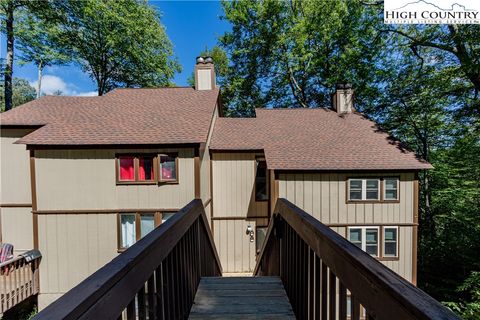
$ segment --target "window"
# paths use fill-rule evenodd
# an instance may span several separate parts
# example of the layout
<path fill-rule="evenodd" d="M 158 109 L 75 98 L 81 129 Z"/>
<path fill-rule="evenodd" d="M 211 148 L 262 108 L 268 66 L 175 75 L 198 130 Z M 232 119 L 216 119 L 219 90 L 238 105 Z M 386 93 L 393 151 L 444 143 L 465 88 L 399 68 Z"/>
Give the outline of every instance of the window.
<path fill-rule="evenodd" d="M 356 228 L 351 227 L 353 228 L 349 228 L 349 240 L 354 244 L 371 255 L 374 256 L 378 256 L 378 227 L 372 227 Z"/>
<path fill-rule="evenodd" d="M 177 172 L 177 162 L 178 156 L 176 155 L 171 155 L 173 154 L 166 155 L 162 154 L 161 156 L 160 154 L 160 174 L 159 181 L 164 182 L 177 182 L 178 173 Z"/>
<path fill-rule="evenodd" d="M 383 247 L 383 256 L 386 257 L 397 257 L 398 255 L 398 228 L 396 227 L 384 227 L 383 238 L 384 242 Z"/>
<path fill-rule="evenodd" d="M 348 199 L 351 201 L 364 201 L 368 200 L 379 201 L 379 189 L 380 181 L 377 177 L 373 179 L 349 179 L 348 182 L 349 189 L 348 192 Z"/>
<path fill-rule="evenodd" d="M 265 161 L 257 160 L 256 164 L 257 164 L 255 180 L 255 200 L 258 201 L 264 201 L 268 200 L 268 196 L 267 175 L 267 168 L 266 163 Z"/>
<path fill-rule="evenodd" d="M 399 179 L 397 178 L 384 178 L 384 192 L 383 199 L 388 201 L 393 200 L 398 200 L 398 191 Z"/>
<path fill-rule="evenodd" d="M 162 213 L 158 212 L 148 212 L 146 213 L 123 213 L 119 214 L 118 223 L 119 223 L 118 232 L 118 248 L 122 251 L 133 245 L 137 241 L 145 236 L 176 213 L 172 212 L 166 212 Z"/>
<path fill-rule="evenodd" d="M 155 168 L 156 156 L 152 155 L 119 155 L 117 158 L 117 183 L 155 183 Z"/>
<path fill-rule="evenodd" d="M 374 226 L 370 227 L 348 227 L 348 239 L 355 245 L 369 254 L 375 257 L 379 257 L 381 259 L 398 258 L 398 227 L 377 227 Z M 380 243 L 382 248 L 381 256 L 379 251 Z M 381 239 L 379 239 L 380 231 L 382 235 Z"/>

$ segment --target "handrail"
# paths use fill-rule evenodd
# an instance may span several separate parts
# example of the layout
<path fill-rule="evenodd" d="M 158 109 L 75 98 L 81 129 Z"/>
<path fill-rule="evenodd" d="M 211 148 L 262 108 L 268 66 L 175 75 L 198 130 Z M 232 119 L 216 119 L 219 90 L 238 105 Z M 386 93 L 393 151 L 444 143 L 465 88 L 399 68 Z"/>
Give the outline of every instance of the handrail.
<path fill-rule="evenodd" d="M 39 290 L 39 280 L 38 269 L 41 258 L 41 254 L 37 250 L 32 250 L 0 264 L 0 315 L 31 296 L 38 294 Z M 32 258 L 30 258 L 30 253 L 32 253 Z"/>
<path fill-rule="evenodd" d="M 327 313 L 329 319 L 346 319 L 348 315 L 353 320 L 360 319 L 361 310 L 360 305 L 364 308 L 367 319 L 459 319 L 456 315 L 427 294 L 401 277 L 312 216 L 285 199 L 278 199 L 254 273 L 256 275 L 280 276 L 284 285 L 296 316 L 302 319 L 327 319 Z M 350 307 L 347 311 L 348 300 L 350 300 Z"/>
<path fill-rule="evenodd" d="M 184 319 L 188 316 L 201 276 L 220 276 L 222 270 L 201 200 L 193 200 L 168 220 L 61 297 L 38 314 L 34 319 L 122 319 L 145 319 L 148 314 L 148 319 Z"/>

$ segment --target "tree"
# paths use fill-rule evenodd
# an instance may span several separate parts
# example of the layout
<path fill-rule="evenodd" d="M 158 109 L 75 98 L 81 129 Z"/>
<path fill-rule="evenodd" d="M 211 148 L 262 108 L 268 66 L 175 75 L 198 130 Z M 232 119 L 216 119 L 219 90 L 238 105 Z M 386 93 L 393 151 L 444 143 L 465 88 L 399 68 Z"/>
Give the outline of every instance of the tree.
<path fill-rule="evenodd" d="M 172 46 L 161 23 L 158 13 L 144 1 L 127 0 L 107 1 L 86 0 L 82 1 L 68 0 L 70 1 L 45 1 L 36 3 L 50 8 L 49 13 L 43 13 L 44 22 L 58 23 L 58 28 L 52 29 L 56 32 L 52 37 L 64 54 L 72 57 L 91 77 L 97 84 L 98 94 L 102 95 L 115 87 L 150 87 L 170 84 L 175 72 L 180 71 L 180 67 L 176 60 L 172 59 Z"/>
<path fill-rule="evenodd" d="M 43 70 L 47 66 L 63 64 L 70 61 L 70 57 L 59 51 L 52 40 L 52 34 L 56 34 L 57 30 L 51 30 L 51 28 L 56 28 L 56 24 L 47 24 L 33 14 L 31 10 L 20 10 L 17 20 L 16 36 L 18 41 L 17 47 L 20 51 L 20 64 L 32 63 L 36 66 L 38 71 L 37 88 L 37 98 L 41 96 L 41 86 Z"/>
<path fill-rule="evenodd" d="M 374 7 L 365 6 L 359 1 L 297 1 L 265 1 L 244 1 L 222 2 L 226 18 L 232 25 L 232 30 L 221 37 L 220 42 L 228 53 L 232 66 L 226 76 L 229 87 L 224 88 L 226 103 L 230 105 L 227 113 L 234 114 L 252 115 L 253 106 L 286 107 L 324 107 L 330 105 L 330 95 L 336 83 L 343 82 L 351 82 L 356 87 L 357 106 L 369 105 L 376 89 L 370 86 L 371 81 L 375 76 L 373 69 L 382 40 L 376 27 L 380 22 L 380 16 Z"/>
<path fill-rule="evenodd" d="M 13 73 L 14 49 L 14 13 L 17 8 L 21 7 L 24 3 L 20 0 L 5 0 L 0 3 L 0 15 L 2 18 L 2 26 L 5 22 L 5 26 L 3 26 L 6 36 L 7 48 L 6 56 L 6 60 L 3 72 L 4 78 L 4 106 L 5 110 L 9 110 L 13 107 L 12 97 L 13 91 L 12 87 L 13 85 L 12 81 Z"/>
<path fill-rule="evenodd" d="M 395 28 L 386 28 L 387 32 L 395 33 L 401 35 L 408 43 L 412 50 L 421 61 L 422 55 L 417 51 L 421 48 L 429 48 L 438 51 L 439 55 L 443 55 L 446 62 L 443 66 L 449 68 L 454 68 L 457 73 L 463 75 L 469 82 L 462 87 L 453 87 L 452 93 L 456 93 L 460 96 L 464 96 L 467 92 L 470 95 L 471 103 L 466 104 L 461 111 L 464 113 L 480 117 L 480 102 L 478 97 L 480 89 L 480 25 L 434 25 L 420 26 L 414 25 L 402 26 Z"/>
<path fill-rule="evenodd" d="M 35 89 L 24 79 L 14 77 L 12 82 L 13 86 L 12 95 L 12 108 L 23 104 L 35 99 L 36 95 Z M 7 111 L 5 103 L 5 96 L 2 94 L 0 101 L 0 111 Z M 0 83 L 0 90 L 4 93 L 4 84 Z"/>

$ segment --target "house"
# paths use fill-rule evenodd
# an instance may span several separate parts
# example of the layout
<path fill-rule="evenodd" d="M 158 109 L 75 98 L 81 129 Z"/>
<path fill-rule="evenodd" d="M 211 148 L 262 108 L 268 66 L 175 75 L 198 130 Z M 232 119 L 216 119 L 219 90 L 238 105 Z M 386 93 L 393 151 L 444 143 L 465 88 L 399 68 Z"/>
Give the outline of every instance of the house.
<path fill-rule="evenodd" d="M 199 59 L 195 69 L 195 88 L 117 89 L 101 97 L 43 97 L 1 114 L 1 241 L 14 244 L 16 254 L 35 247 L 41 251 L 39 308 L 43 308 L 73 287 L 174 214 L 194 198 L 202 199 L 224 272 L 252 272 L 277 198 L 286 198 L 321 221 L 412 283 L 416 284 L 416 263 L 418 215 L 418 171 L 432 168 L 354 109 L 353 88 L 339 85 L 333 95 L 332 109 L 257 109 L 255 118 L 223 118 L 220 89 L 216 87 L 214 66 L 210 59 Z"/>

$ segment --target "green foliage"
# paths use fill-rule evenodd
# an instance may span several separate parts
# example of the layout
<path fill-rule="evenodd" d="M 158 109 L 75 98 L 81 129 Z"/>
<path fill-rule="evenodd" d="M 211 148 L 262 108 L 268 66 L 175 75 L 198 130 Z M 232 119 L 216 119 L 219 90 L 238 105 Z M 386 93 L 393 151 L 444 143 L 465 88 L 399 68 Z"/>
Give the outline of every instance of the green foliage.
<path fill-rule="evenodd" d="M 478 318 L 478 294 L 480 263 L 478 256 L 480 249 L 480 144 L 480 25 L 386 25 L 381 21 L 383 8 L 373 3 L 369 5 L 364 1 L 271 1 L 224 1 L 225 18 L 232 24 L 232 30 L 219 39 L 220 45 L 227 51 L 230 61 L 223 87 L 223 100 L 227 107 L 226 114 L 253 116 L 253 107 L 328 107 L 336 82 L 351 82 L 355 88 L 356 109 L 378 122 L 419 156 L 433 164 L 434 169 L 420 173 L 420 207 L 418 285 L 440 301 L 449 301 L 456 311 L 468 319 Z"/>
<path fill-rule="evenodd" d="M 41 70 L 45 67 L 53 65 L 59 65 L 70 61 L 70 57 L 62 53 L 55 45 L 52 40 L 51 35 L 57 31 L 55 30 L 51 30 L 57 27 L 56 25 L 46 23 L 40 19 L 35 14 L 35 10 L 40 10 L 34 7 L 29 10 L 27 9 L 21 9 L 17 11 L 15 35 L 17 40 L 16 45 L 20 52 L 18 56 L 18 60 L 20 64 L 32 63 Z"/>
<path fill-rule="evenodd" d="M 173 49 L 156 10 L 143 1 L 130 0 L 104 1 L 89 0 L 81 1 L 36 1 L 35 6 L 41 6 L 50 8 L 39 13 L 44 22 L 51 24 L 49 36 L 64 55 L 69 56 L 87 72 L 97 84 L 99 96 L 116 87 L 150 87 L 170 85 L 175 72 L 180 71 L 180 67 L 177 61 L 172 59 Z"/>
<path fill-rule="evenodd" d="M 378 49 L 382 42 L 375 27 L 380 22 L 380 18 L 372 8 L 362 5 L 360 1 L 270 1 L 222 1 L 226 19 L 232 24 L 232 31 L 224 34 L 219 41 L 229 54 L 232 64 L 231 71 L 227 74 L 224 89 L 224 98 L 229 107 L 227 113 L 234 115 L 252 115 L 253 107 L 322 107 L 330 105 L 330 95 L 335 84 L 341 82 L 351 82 L 358 89 L 357 102 L 360 106 L 369 104 L 376 89 L 369 85 L 375 76 L 372 66 L 375 62 Z"/>
<path fill-rule="evenodd" d="M 13 97 L 12 95 L 13 102 L 13 107 L 23 104 L 35 99 L 36 95 L 35 89 L 24 79 L 13 77 Z M 0 111 L 5 111 L 4 86 L 3 81 L 0 85 Z"/>

